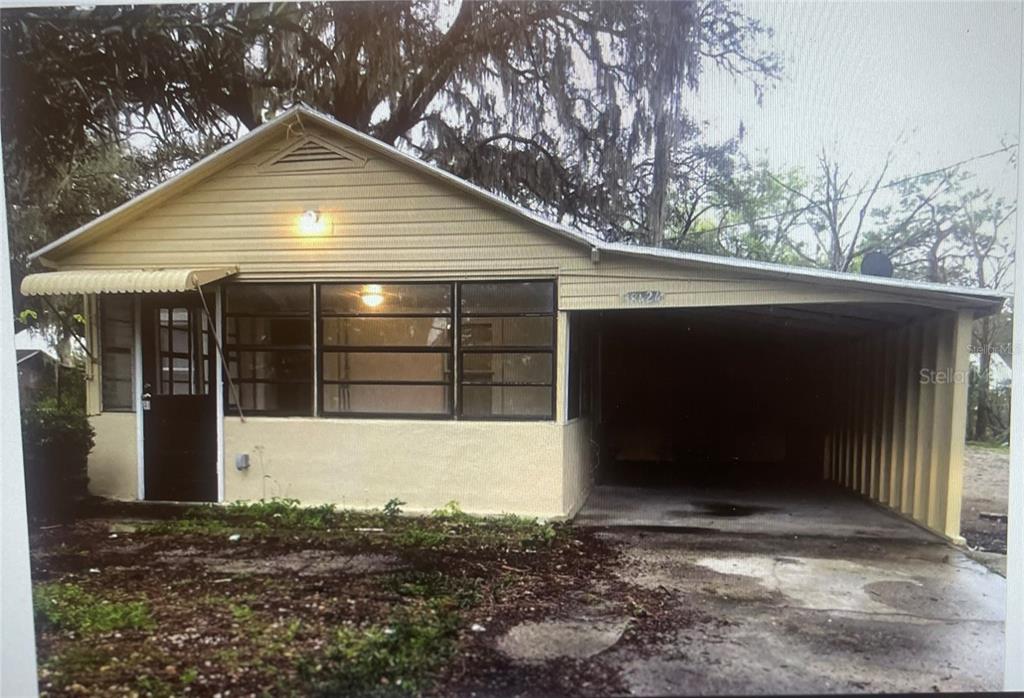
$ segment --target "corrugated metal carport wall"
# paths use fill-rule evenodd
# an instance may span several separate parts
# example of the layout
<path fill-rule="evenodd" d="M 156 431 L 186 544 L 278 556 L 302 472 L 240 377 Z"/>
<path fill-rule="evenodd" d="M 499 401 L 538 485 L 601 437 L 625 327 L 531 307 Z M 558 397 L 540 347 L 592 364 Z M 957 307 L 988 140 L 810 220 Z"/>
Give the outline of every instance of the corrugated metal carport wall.
<path fill-rule="evenodd" d="M 971 311 L 943 311 L 901 326 L 882 329 L 850 342 L 830 364 L 834 389 L 833 427 L 826 437 L 824 477 L 876 501 L 950 539 L 959 539 L 971 332 L 974 315 Z"/>

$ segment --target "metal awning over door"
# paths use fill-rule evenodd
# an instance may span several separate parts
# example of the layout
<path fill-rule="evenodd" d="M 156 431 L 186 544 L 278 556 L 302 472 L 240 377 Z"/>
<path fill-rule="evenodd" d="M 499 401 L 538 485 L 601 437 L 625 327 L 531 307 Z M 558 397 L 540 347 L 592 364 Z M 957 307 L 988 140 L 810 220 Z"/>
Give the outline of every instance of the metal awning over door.
<path fill-rule="evenodd" d="M 193 269 L 188 268 L 151 270 L 135 269 L 95 269 L 46 272 L 28 275 L 22 280 L 21 293 L 26 296 L 78 294 L 187 292 L 237 273 L 238 267 Z"/>

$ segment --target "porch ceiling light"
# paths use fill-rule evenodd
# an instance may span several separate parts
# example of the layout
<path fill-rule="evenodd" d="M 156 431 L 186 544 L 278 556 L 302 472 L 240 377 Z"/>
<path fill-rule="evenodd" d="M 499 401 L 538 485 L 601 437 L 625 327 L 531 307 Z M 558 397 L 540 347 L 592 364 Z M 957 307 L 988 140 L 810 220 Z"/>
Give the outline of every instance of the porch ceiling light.
<path fill-rule="evenodd" d="M 363 303 L 367 306 L 373 308 L 379 306 L 384 301 L 384 297 L 382 287 L 376 284 L 370 284 L 363 287 L 360 297 Z"/>
<path fill-rule="evenodd" d="M 301 235 L 307 236 L 324 235 L 327 231 L 327 220 L 318 210 L 310 209 L 303 212 L 298 219 L 298 230 Z"/>

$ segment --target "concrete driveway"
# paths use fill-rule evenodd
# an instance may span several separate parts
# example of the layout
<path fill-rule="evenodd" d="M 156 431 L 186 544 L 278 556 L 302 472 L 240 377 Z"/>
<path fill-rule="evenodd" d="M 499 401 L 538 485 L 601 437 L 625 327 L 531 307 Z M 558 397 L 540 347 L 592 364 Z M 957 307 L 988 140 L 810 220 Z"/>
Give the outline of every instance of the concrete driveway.
<path fill-rule="evenodd" d="M 923 530 L 858 498 L 837 491 L 789 494 L 636 490 L 598 487 L 575 522 L 598 528 L 598 535 L 621 551 L 620 577 L 637 585 L 669 589 L 678 603 L 703 612 L 703 622 L 667 635 L 641 656 L 612 645 L 599 656 L 616 668 L 633 694 L 748 694 L 846 692 L 989 691 L 1001 689 L 1005 580 Z"/>

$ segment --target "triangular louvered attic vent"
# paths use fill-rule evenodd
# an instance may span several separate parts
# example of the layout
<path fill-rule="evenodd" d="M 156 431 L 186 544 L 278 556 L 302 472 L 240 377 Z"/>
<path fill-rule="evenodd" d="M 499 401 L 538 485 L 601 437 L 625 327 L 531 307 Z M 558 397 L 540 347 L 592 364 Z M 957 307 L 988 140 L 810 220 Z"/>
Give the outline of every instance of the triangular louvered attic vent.
<path fill-rule="evenodd" d="M 305 136 L 261 165 L 261 169 L 270 170 L 277 172 L 328 172 L 360 168 L 365 165 L 366 159 L 323 139 L 313 136 Z"/>

